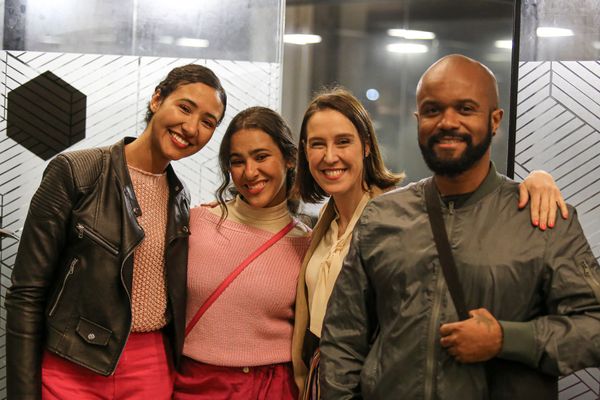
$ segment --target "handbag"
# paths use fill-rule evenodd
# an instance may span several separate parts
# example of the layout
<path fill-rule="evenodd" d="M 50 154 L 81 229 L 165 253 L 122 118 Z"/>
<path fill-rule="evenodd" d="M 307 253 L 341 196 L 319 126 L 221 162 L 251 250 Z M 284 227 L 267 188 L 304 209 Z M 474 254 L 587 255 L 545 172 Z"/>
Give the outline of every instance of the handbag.
<path fill-rule="evenodd" d="M 293 220 L 253 252 L 226 277 L 203 303 L 187 325 L 185 331 L 185 336 L 186 338 L 204 314 L 220 296 L 226 289 L 246 268 L 254 260 L 281 239 L 296 226 L 297 220 Z"/>
<path fill-rule="evenodd" d="M 558 399 L 558 385 L 556 377 L 542 373 L 530 367 L 518 362 L 498 358 L 494 358 L 484 363 L 489 395 L 491 400 L 521 400 L 544 399 Z M 424 188 L 427 211 L 445 281 L 460 320 L 465 320 L 469 317 L 455 262 L 449 242 L 443 218 L 439 199 L 433 178 L 426 182 Z"/>

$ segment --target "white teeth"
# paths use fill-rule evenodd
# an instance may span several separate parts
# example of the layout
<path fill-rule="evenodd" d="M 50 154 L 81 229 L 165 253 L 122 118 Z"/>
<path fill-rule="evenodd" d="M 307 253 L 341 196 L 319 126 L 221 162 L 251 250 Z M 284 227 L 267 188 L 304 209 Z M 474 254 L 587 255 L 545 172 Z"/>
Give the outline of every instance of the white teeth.
<path fill-rule="evenodd" d="M 264 180 L 253 185 L 248 184 L 245 186 L 247 186 L 249 190 L 256 190 L 264 188 L 264 187 L 266 183 Z"/>
<path fill-rule="evenodd" d="M 170 131 L 169 134 L 170 132 L 171 137 L 172 137 L 179 143 L 185 146 L 189 146 L 191 144 L 178 134 Z"/>
<path fill-rule="evenodd" d="M 459 138 L 451 137 L 449 138 L 444 138 L 440 139 L 440 143 L 448 144 L 449 143 L 453 143 L 462 142 L 463 140 Z"/>
<path fill-rule="evenodd" d="M 326 176 L 331 177 L 336 177 L 342 174 L 345 170 L 346 169 L 337 169 L 333 170 L 329 169 L 327 170 L 323 170 L 323 172 Z"/>

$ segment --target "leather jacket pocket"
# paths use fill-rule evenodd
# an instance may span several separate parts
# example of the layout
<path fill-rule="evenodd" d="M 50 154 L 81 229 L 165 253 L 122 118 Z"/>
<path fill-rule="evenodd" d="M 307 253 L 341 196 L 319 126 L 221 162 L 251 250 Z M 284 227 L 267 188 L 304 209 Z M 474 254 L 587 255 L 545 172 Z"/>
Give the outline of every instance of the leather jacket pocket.
<path fill-rule="evenodd" d="M 89 239 L 96 244 L 108 251 L 114 255 L 120 254 L 118 248 L 94 230 L 86 225 L 80 222 L 78 222 L 75 226 L 79 239 L 83 239 L 85 237 Z"/>
<path fill-rule="evenodd" d="M 64 277 L 56 297 L 52 304 L 48 313 L 49 317 L 53 316 L 56 311 L 57 307 L 59 304 L 65 289 L 68 283 L 74 275 L 76 265 L 80 260 L 77 258 L 73 258 L 70 263 L 67 272 Z"/>
<path fill-rule="evenodd" d="M 101 346 L 106 346 L 113 332 L 97 324 L 82 317 L 80 317 L 79 321 L 76 328 L 76 332 L 88 343 Z"/>

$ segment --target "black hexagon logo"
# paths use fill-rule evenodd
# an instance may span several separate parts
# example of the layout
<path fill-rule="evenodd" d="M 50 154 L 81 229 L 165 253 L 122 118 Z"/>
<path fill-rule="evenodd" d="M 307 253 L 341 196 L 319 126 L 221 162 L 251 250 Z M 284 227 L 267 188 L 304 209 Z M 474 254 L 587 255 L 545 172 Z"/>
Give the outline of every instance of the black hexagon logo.
<path fill-rule="evenodd" d="M 42 74 L 11 91 L 7 97 L 7 136 L 11 138 L 41 158 L 47 160 L 85 138 L 86 112 L 86 96 L 50 71 L 46 71 Z"/>

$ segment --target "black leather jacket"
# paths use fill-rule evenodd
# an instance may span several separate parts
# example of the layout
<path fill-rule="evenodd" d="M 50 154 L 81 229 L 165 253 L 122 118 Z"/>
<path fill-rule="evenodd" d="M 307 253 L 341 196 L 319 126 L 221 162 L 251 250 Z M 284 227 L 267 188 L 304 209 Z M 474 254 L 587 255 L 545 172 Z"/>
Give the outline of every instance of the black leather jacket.
<path fill-rule="evenodd" d="M 113 374 L 131 329 L 131 293 L 133 269 L 133 253 L 145 236 L 136 219 L 141 214 L 125 162 L 124 145 L 134 139 L 129 138 L 109 147 L 84 150 L 61 154 L 51 161 L 44 173 L 41 185 L 33 197 L 25 224 L 12 276 L 12 286 L 6 296 L 7 322 L 7 373 L 8 399 L 39 399 L 41 395 L 41 359 L 44 348 L 102 375 Z M 170 323 L 166 328 L 177 366 L 183 345 L 185 318 L 189 207 L 189 195 L 169 165 L 167 172 L 170 193 L 165 248 Z"/>

